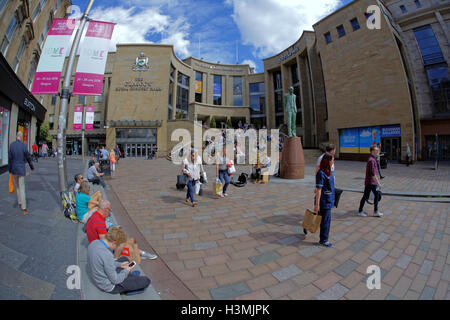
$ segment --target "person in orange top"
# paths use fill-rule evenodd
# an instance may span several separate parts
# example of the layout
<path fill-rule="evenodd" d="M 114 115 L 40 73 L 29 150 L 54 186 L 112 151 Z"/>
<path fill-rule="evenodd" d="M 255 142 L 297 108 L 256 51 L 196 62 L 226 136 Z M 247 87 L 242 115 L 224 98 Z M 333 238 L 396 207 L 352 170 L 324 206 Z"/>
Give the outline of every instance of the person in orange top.
<path fill-rule="evenodd" d="M 113 172 L 115 171 L 115 167 L 116 159 L 115 152 L 113 149 L 110 151 L 110 155 L 111 171 Z"/>

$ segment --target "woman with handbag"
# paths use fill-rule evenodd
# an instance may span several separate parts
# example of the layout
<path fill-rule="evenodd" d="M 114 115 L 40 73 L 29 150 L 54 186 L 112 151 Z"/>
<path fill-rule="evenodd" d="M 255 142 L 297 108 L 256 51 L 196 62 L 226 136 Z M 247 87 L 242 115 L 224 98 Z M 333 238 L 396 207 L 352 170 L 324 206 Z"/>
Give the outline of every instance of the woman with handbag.
<path fill-rule="evenodd" d="M 334 176 L 331 171 L 334 162 L 334 158 L 332 154 L 326 153 L 323 157 L 320 164 L 320 168 L 316 176 L 316 194 L 314 211 L 318 213 L 322 218 L 320 226 L 320 241 L 318 243 L 326 247 L 332 247 L 332 244 L 328 241 L 331 222 L 331 210 L 334 206 L 335 198 Z"/>
<path fill-rule="evenodd" d="M 219 179 L 223 185 L 223 191 L 221 197 L 225 197 L 229 195 L 226 192 L 228 187 L 230 183 L 230 179 L 228 173 L 228 165 L 229 159 L 226 155 L 226 143 L 223 144 L 222 154 L 217 153 L 216 160 L 216 179 Z"/>
<path fill-rule="evenodd" d="M 197 202 L 194 201 L 194 191 L 195 185 L 199 182 L 201 173 L 202 163 L 200 158 L 195 150 L 196 149 L 191 149 L 190 156 L 190 160 L 186 159 L 183 160 L 183 174 L 187 176 L 188 178 L 187 186 L 188 188 L 186 196 L 186 203 L 188 203 L 190 198 L 193 207 L 197 205 Z"/>

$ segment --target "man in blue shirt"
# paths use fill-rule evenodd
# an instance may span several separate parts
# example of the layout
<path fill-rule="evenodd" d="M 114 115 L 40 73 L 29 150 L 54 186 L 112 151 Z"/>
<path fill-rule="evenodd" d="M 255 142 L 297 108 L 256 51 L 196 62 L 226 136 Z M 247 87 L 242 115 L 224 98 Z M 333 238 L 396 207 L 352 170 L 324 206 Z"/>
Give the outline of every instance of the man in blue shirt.
<path fill-rule="evenodd" d="M 24 215 L 28 214 L 26 199 L 25 186 L 25 177 L 26 175 L 25 160 L 29 165 L 32 171 L 34 167 L 32 163 L 31 156 L 28 150 L 26 145 L 21 141 L 23 136 L 22 132 L 18 132 L 16 138 L 15 142 L 11 143 L 9 151 L 8 160 L 9 171 L 13 177 L 19 206 L 23 212 Z"/>

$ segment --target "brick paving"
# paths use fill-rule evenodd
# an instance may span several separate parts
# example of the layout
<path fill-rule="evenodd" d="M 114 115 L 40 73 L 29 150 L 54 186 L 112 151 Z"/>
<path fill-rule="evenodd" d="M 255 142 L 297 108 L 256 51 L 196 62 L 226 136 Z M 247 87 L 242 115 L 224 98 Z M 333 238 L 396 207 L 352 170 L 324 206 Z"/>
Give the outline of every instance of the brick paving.
<path fill-rule="evenodd" d="M 371 217 L 373 207 L 366 204 L 367 219 L 355 216 L 362 194 L 344 191 L 338 209 L 333 209 L 331 232 L 331 240 L 335 246 L 328 248 L 317 246 L 318 234 L 304 235 L 300 226 L 305 210 L 313 205 L 313 187 L 293 181 L 271 181 L 266 184 L 249 184 L 243 188 L 229 187 L 229 198 L 217 199 L 213 196 L 211 184 L 206 187 L 197 207 L 193 208 L 184 203 L 186 191 L 177 191 L 175 185 L 180 168 L 165 160 L 124 159 L 119 162 L 118 170 L 109 182 L 129 215 L 150 245 L 180 280 L 200 299 L 445 299 L 449 299 L 450 265 L 449 245 L 450 241 L 449 204 L 445 203 L 418 202 L 384 196 L 380 208 L 386 215 L 382 218 Z M 393 163 L 383 174 L 387 176 L 383 181 L 385 189 L 409 192 L 433 192 L 448 193 L 450 189 L 450 166 L 442 165 L 436 174 L 428 162 L 408 167 Z M 362 188 L 365 163 L 336 161 L 336 183 L 351 188 Z M 366 285 L 367 269 L 371 264 L 381 267 L 381 290 L 369 290 Z M 307 165 L 305 182 L 312 181 L 313 166 Z M 215 167 L 207 167 L 208 178 L 212 183 L 215 173 Z M 249 172 L 249 167 L 238 167 L 238 172 Z"/>

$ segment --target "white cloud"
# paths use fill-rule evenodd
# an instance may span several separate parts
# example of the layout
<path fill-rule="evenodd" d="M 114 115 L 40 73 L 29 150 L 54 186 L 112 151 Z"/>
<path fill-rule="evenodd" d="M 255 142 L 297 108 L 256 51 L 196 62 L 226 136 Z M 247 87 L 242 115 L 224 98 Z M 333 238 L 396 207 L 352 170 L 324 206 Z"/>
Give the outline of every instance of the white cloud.
<path fill-rule="evenodd" d="M 189 55 L 189 40 L 186 39 L 189 35 L 189 26 L 184 19 L 179 18 L 175 21 L 169 16 L 161 13 L 160 8 L 156 7 L 142 7 L 138 8 L 132 7 L 128 8 L 118 7 L 112 7 L 106 8 L 96 7 L 90 14 L 91 19 L 116 23 L 109 51 L 116 51 L 116 43 L 153 43 L 147 40 L 148 36 L 156 35 L 160 35 L 164 43 L 174 45 L 175 52 L 183 56 Z M 153 4 L 157 4 L 156 0 Z"/>
<path fill-rule="evenodd" d="M 252 0 L 226 0 L 225 4 L 233 6 L 233 18 L 235 22 L 240 30 L 243 42 L 248 45 L 252 45 L 255 49 L 254 53 L 257 57 L 261 58 L 276 54 L 293 44 L 301 35 L 304 30 L 312 30 L 312 25 L 319 21 L 323 17 L 337 9 L 341 2 L 340 0 L 316 0 L 312 1 L 308 0 L 260 0 L 256 1 Z"/>
<path fill-rule="evenodd" d="M 246 59 L 248 60 L 244 60 L 242 63 L 243 65 L 247 65 L 248 64 L 251 68 L 255 68 L 255 73 L 256 71 L 256 63 L 252 60 Z"/>

